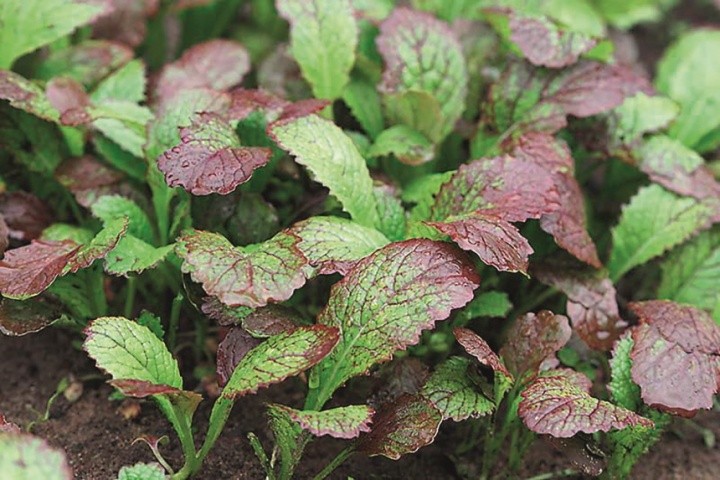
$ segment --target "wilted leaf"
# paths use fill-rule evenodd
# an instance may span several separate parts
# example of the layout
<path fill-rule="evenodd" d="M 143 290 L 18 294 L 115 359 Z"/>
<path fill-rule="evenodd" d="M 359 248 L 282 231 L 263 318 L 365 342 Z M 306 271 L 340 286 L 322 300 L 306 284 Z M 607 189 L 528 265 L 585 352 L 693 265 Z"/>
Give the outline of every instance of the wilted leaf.
<path fill-rule="evenodd" d="M 420 394 L 430 400 L 436 408 L 441 411 L 444 419 L 450 419 L 457 421 L 483 416 L 492 412 L 495 406 L 493 400 L 484 395 L 472 380 L 468 371 L 472 364 L 468 359 L 460 357 L 451 357 L 437 367 L 420 392 Z"/>
<path fill-rule="evenodd" d="M 437 136 L 414 125 L 409 125 L 436 142 L 445 137 L 453 128 L 465 108 L 465 98 L 467 91 L 468 76 L 461 46 L 454 33 L 446 24 L 425 13 L 399 7 L 380 25 L 380 34 L 376 40 L 378 48 L 385 62 L 382 82 L 378 89 L 387 95 L 400 94 L 407 92 L 425 92 L 440 105 L 441 118 Z M 385 101 L 395 102 L 390 98 Z"/>
<path fill-rule="evenodd" d="M 272 153 L 270 149 L 258 147 L 242 147 L 235 131 L 230 124 L 217 114 L 211 113 L 199 113 L 193 118 L 191 126 L 181 129 L 181 143 L 168 150 L 158 158 L 158 167 L 165 175 L 166 181 L 170 187 L 181 186 L 193 195 L 207 195 L 212 193 L 227 194 L 233 191 L 237 186 L 250 180 L 253 171 L 269 162 Z"/>
<path fill-rule="evenodd" d="M 176 252 L 183 260 L 182 271 L 190 274 L 194 280 L 203 284 L 205 291 L 210 295 L 216 296 L 224 303 L 231 306 L 261 307 L 270 302 L 280 302 L 288 299 L 296 289 L 301 287 L 311 274 L 307 261 L 297 246 L 299 239 L 290 233 L 281 232 L 271 239 L 261 244 L 241 248 L 233 247 L 222 235 L 194 230 L 178 238 Z"/>
<path fill-rule="evenodd" d="M 290 408 L 282 405 L 274 404 L 272 408 L 283 410 L 287 416 L 306 430 L 317 436 L 327 435 L 335 438 L 348 439 L 355 438 L 363 432 L 369 432 L 374 412 L 373 408 L 363 405 L 340 407 L 322 411 L 303 411 Z"/>
<path fill-rule="evenodd" d="M 344 209 L 361 225 L 372 228 L 379 222 L 373 192 L 373 185 L 365 161 L 349 137 L 336 125 L 315 115 L 310 115 L 270 124 L 268 129 L 279 145 L 295 156 L 297 162 L 307 167 L 313 174 L 317 181 L 328 187 L 330 191 L 342 204 Z"/>
<path fill-rule="evenodd" d="M 560 315 L 556 315 L 549 311 L 543 310 L 536 314 L 529 313 L 517 319 L 509 331 L 506 343 L 500 350 L 500 354 L 507 366 L 509 371 L 518 377 L 528 373 L 535 372 L 547 358 L 552 356 L 565 345 L 570 338 L 572 332 L 567 317 Z"/>
<path fill-rule="evenodd" d="M 720 329 L 706 312 L 692 307 L 661 300 L 630 303 L 630 309 L 640 317 L 641 324 L 633 329 L 634 346 L 631 354 L 632 362 L 632 380 L 640 386 L 642 399 L 646 404 L 671 413 L 691 416 L 697 409 L 708 409 L 713 407 L 713 398 L 720 388 Z"/>
<path fill-rule="evenodd" d="M 355 261 L 360 260 L 379 248 L 384 246 L 390 242 L 378 231 L 339 217 L 314 217 L 296 224 L 291 228 L 291 232 L 302 240 L 296 246 L 308 260 L 311 265 L 320 267 L 320 273 L 327 274 L 336 272 L 345 273 L 351 268 Z"/>
<path fill-rule="evenodd" d="M 418 395 L 404 395 L 378 412 L 374 417 L 372 430 L 358 439 L 357 450 L 370 456 L 382 455 L 391 459 L 396 460 L 405 454 L 412 453 L 433 442 L 443 418 L 442 413 L 425 397 Z"/>
<path fill-rule="evenodd" d="M 708 224 L 711 214 L 706 206 L 690 198 L 679 197 L 655 184 L 642 188 L 623 209 L 619 223 L 613 228 L 613 247 L 607 267 L 612 280 L 617 280 L 633 268 L 644 263 L 689 238 Z"/>
<path fill-rule="evenodd" d="M 245 355 L 235 369 L 223 391 L 222 395 L 226 398 L 233 398 L 253 393 L 259 389 L 293 376 L 315 365 L 330 353 L 337 344 L 339 337 L 339 332 L 337 328 L 320 325 L 314 325 L 307 327 L 300 327 L 290 332 L 281 333 L 266 340 Z"/>
<path fill-rule="evenodd" d="M 455 328 L 453 332 L 457 340 L 467 353 L 477 359 L 480 363 L 489 367 L 497 374 L 504 375 L 511 383 L 514 379 L 513 376 L 498 356 L 490 347 L 484 339 L 467 328 Z"/>
<path fill-rule="evenodd" d="M 102 11 L 102 7 L 68 0 L 4 0 L 3 7 L 0 11 L 0 23 L 3 27 L 0 31 L 0 43 L 3 47 L 0 53 L 0 69 L 10 69 L 16 59 L 45 45 L 53 42 L 69 34 L 79 27 L 87 23 Z"/>
<path fill-rule="evenodd" d="M 216 369 L 218 377 L 218 382 L 220 386 L 226 385 L 234 370 L 247 353 L 259 345 L 261 341 L 255 338 L 243 328 L 235 327 L 230 330 L 222 341 L 218 346 L 217 352 Z"/>
<path fill-rule="evenodd" d="M 74 477 L 64 453 L 49 446 L 45 441 L 27 434 L 11 433 L 0 431 L 0 469 L 7 478 L 18 479 L 72 480 Z"/>
<path fill-rule="evenodd" d="M 546 434 L 562 438 L 572 437 L 579 432 L 590 433 L 620 429 L 632 426 L 652 426 L 653 422 L 630 411 L 607 402 L 589 396 L 590 381 L 583 374 L 567 369 L 544 371 L 522 391 L 518 414 L 528 428 L 535 433 Z"/>
<path fill-rule="evenodd" d="M 19 336 L 39 331 L 48 326 L 60 316 L 61 310 L 57 302 L 49 298 L 37 298 L 30 300 L 21 301 L 5 298 L 0 301 L 0 332 L 6 335 L 13 336 Z"/>
<path fill-rule="evenodd" d="M 449 244 L 421 239 L 390 244 L 358 262 L 342 280 L 333 286 L 328 304 L 318 318 L 319 323 L 338 327 L 342 332 L 342 337 L 336 349 L 313 372 L 320 380 L 320 390 L 311 390 L 310 395 L 317 395 L 319 404 L 324 404 L 336 389 L 352 377 L 365 373 L 374 365 L 388 360 L 396 350 L 401 350 L 418 342 L 422 330 L 447 317 L 453 309 L 463 306 L 472 299 L 472 292 L 480 282 L 468 258 Z"/>
<path fill-rule="evenodd" d="M 290 22 L 291 53 L 299 65 L 303 75 L 313 88 L 314 97 L 332 100 L 340 97 L 349 79 L 349 74 L 355 60 L 355 50 L 358 40 L 358 31 L 350 0 L 277 0 L 276 7 L 281 16 Z"/>
<path fill-rule="evenodd" d="M 548 265 L 542 265 L 533 271 L 533 275 L 539 280 L 560 290 L 568 296 L 566 311 L 572 323 L 574 330 L 590 348 L 605 351 L 610 350 L 616 341 L 625 330 L 628 324 L 620 317 L 616 295 L 616 291 L 611 281 L 605 275 L 592 271 L 583 271 L 573 267 L 564 269 L 552 267 Z"/>

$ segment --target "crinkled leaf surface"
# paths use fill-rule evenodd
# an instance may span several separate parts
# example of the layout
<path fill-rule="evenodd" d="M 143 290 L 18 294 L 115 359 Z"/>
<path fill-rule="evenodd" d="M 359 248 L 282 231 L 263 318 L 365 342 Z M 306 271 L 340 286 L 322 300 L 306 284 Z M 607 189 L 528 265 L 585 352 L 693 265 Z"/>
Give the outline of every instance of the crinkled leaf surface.
<path fill-rule="evenodd" d="M 679 197 L 655 184 L 642 188 L 623 209 L 619 223 L 613 229 L 613 246 L 608 266 L 610 278 L 616 280 L 633 268 L 646 262 L 687 239 L 708 224 L 711 213 L 706 206 L 690 198 Z"/>
<path fill-rule="evenodd" d="M 634 343 L 632 354 L 632 380 L 640 386 L 642 399 L 648 405 L 676 414 L 691 415 L 695 410 L 712 408 L 714 396 L 720 387 L 720 329 L 706 312 L 693 307 L 662 300 L 630 303 L 631 310 L 640 317 L 641 324 L 634 328 L 632 336 Z"/>
<path fill-rule="evenodd" d="M 583 374 L 567 369 L 559 369 L 541 373 L 522 391 L 518 414 L 528 428 L 533 432 L 563 438 L 571 437 L 580 432 L 589 433 L 602 432 L 634 426 L 653 426 L 652 421 L 623 408 L 589 396 L 590 381 Z"/>
<path fill-rule="evenodd" d="M 642 92 L 625 100 L 622 105 L 609 114 L 610 125 L 611 129 L 609 133 L 619 142 L 625 144 L 630 144 L 642 137 L 645 133 L 657 131 L 667 126 L 678 114 L 680 110 L 678 104 L 666 97 L 660 96 L 649 96 Z"/>
<path fill-rule="evenodd" d="M 696 238 L 671 253 L 663 263 L 661 280 L 658 290 L 658 298 L 673 300 L 677 302 L 690 304 L 711 312 L 720 304 L 720 252 L 720 233 L 717 229 L 709 232 L 703 232 Z M 720 323 L 720 317 L 716 317 L 715 321 Z"/>
<path fill-rule="evenodd" d="M 76 255 L 81 247 L 73 241 L 63 241 L 62 242 L 35 240 L 28 245 L 7 251 L 0 263 L 0 293 L 6 297 L 16 299 L 25 299 L 37 295 L 47 288 L 56 278 L 62 274 L 70 259 Z"/>
<path fill-rule="evenodd" d="M 212 193 L 227 194 L 231 192 L 239 185 L 248 181 L 251 177 L 254 170 L 268 163 L 272 153 L 270 149 L 259 147 L 242 147 L 235 131 L 230 124 L 217 114 L 211 113 L 198 113 L 193 119 L 190 127 L 181 128 L 181 143 L 168 150 L 158 158 L 158 168 L 164 173 L 166 181 L 170 187 L 180 186 L 194 195 L 207 195 Z"/>
<path fill-rule="evenodd" d="M 461 46 L 453 31 L 443 22 L 426 13 L 399 7 L 381 24 L 377 45 L 385 63 L 382 82 L 379 88 L 384 94 L 401 94 L 405 92 L 426 92 L 440 105 L 441 121 L 438 135 L 431 135 L 421 129 L 415 128 L 432 140 L 437 141 L 446 136 L 453 128 L 463 111 L 467 89 L 468 75 Z"/>
<path fill-rule="evenodd" d="M 296 375 L 318 363 L 330 353 L 339 341 L 339 332 L 338 328 L 321 325 L 314 325 L 307 327 L 300 327 L 292 331 L 279 334 L 269 338 L 245 355 L 235 369 L 223 391 L 223 397 L 232 398 L 256 392 L 260 388 L 279 382 L 291 376 Z"/>
<path fill-rule="evenodd" d="M 535 372 L 547 358 L 554 355 L 570 339 L 571 331 L 568 319 L 561 315 L 556 315 L 549 311 L 545 310 L 536 313 L 529 313 L 517 319 L 509 331 L 506 343 L 500 350 L 500 354 L 508 368 L 517 378 L 528 372 Z"/>
<path fill-rule="evenodd" d="M 512 224 L 495 215 L 485 215 L 478 213 L 460 217 L 451 217 L 445 222 L 427 222 L 434 228 L 447 235 L 464 250 L 474 252 L 486 264 L 492 266 L 500 271 L 521 272 L 526 273 L 530 256 L 534 252 L 528 242 Z"/>
<path fill-rule="evenodd" d="M 98 367 L 108 373 L 116 380 L 135 380 L 178 389 L 182 389 L 182 380 L 177 363 L 162 341 L 149 329 L 130 320 L 120 317 L 104 317 L 94 320 L 85 330 L 87 336 L 83 347 L 96 362 Z"/>
<path fill-rule="evenodd" d="M 313 372 L 320 380 L 320 390 L 310 392 L 311 396 L 317 394 L 320 405 L 328 400 L 334 391 L 352 377 L 365 373 L 374 365 L 388 360 L 396 350 L 401 350 L 418 342 L 422 330 L 447 317 L 453 309 L 463 306 L 472 299 L 472 293 L 479 283 L 479 279 L 467 257 L 448 243 L 420 239 L 390 244 L 358 262 L 348 274 L 332 288 L 328 304 L 318 317 L 318 323 L 337 327 L 343 332 L 338 347 Z"/>
<path fill-rule="evenodd" d="M 122 467 L 118 474 L 118 480 L 166 480 L 166 476 L 165 471 L 162 466 L 156 463 L 146 464 L 148 463 L 136 463 L 135 465 Z"/>
<path fill-rule="evenodd" d="M 74 477 L 64 453 L 49 446 L 47 442 L 36 437 L 26 434 L 9 433 L 0 431 L 0 470 L 6 478 L 16 480 L 31 480 L 36 479 L 59 480 L 72 480 Z"/>
<path fill-rule="evenodd" d="M 3 47 L 0 56 L 0 69 L 9 69 L 17 58 L 31 52 L 40 47 L 55 41 L 69 34 L 80 26 L 87 23 L 102 11 L 102 7 L 68 0 L 4 0 L 0 9 L 0 43 Z"/>
<path fill-rule="evenodd" d="M 382 455 L 395 460 L 406 454 L 414 452 L 433 442 L 443 418 L 442 413 L 433 405 L 431 401 L 420 395 L 404 395 L 399 398 L 379 411 L 374 418 L 372 430 L 358 439 L 357 450 L 370 456 Z"/>
<path fill-rule="evenodd" d="M 633 382 L 631 374 L 632 364 L 631 353 L 634 346 L 634 342 L 629 332 L 621 337 L 616 343 L 612 352 L 612 359 L 610 360 L 611 374 L 611 380 L 608 384 L 608 389 L 614 403 L 629 410 L 636 411 L 641 402 L 639 387 Z"/>
<path fill-rule="evenodd" d="M 366 227 L 352 221 L 338 217 L 313 217 L 294 225 L 291 229 L 292 233 L 302 240 L 296 245 L 302 253 L 309 261 L 311 265 L 320 267 L 321 273 L 346 272 L 354 262 L 361 259 L 389 243 L 388 239 L 381 233 L 374 229 Z"/>
<path fill-rule="evenodd" d="M 280 302 L 288 299 L 296 289 L 302 286 L 311 273 L 307 261 L 297 246 L 299 239 L 292 234 L 281 232 L 271 239 L 261 244 L 240 248 L 232 246 L 226 238 L 218 234 L 194 230 L 179 237 L 175 251 L 183 259 L 182 272 L 190 273 L 193 279 L 202 284 L 207 294 L 218 297 L 225 305 L 234 306 L 261 307 L 270 302 Z"/>
<path fill-rule="evenodd" d="M 451 357 L 437 367 L 420 392 L 424 396 L 431 401 L 436 408 L 441 411 L 444 419 L 450 419 L 457 421 L 483 416 L 492 412 L 495 406 L 493 400 L 485 396 L 475 384 L 468 373 L 468 370 L 472 365 L 470 360 L 462 357 Z"/>
<path fill-rule="evenodd" d="M 291 23 L 290 38 L 291 53 L 299 65 L 303 75 L 313 88 L 314 97 L 333 100 L 339 98 L 349 80 L 349 74 L 355 60 L 355 49 L 358 42 L 358 30 L 350 0 L 277 0 L 276 4 L 279 14 Z"/>
<path fill-rule="evenodd" d="M 554 286 L 560 290 L 568 296 L 566 311 L 572 323 L 574 331 L 593 349 L 608 351 L 627 327 L 627 323 L 620 317 L 615 288 L 605 274 L 592 271 L 583 271 L 573 267 L 565 269 L 548 266 L 539 266 L 532 273 L 541 282 Z"/>
<path fill-rule="evenodd" d="M 315 115 L 310 115 L 285 121 L 280 121 L 269 126 L 269 130 L 280 146 L 295 156 L 297 162 L 307 167 L 313 174 L 317 181 L 328 187 L 330 191 L 339 201 L 356 222 L 367 227 L 375 227 L 379 220 L 373 194 L 373 185 L 365 161 L 349 137 L 336 125 Z"/>
<path fill-rule="evenodd" d="M 514 381 L 513 376 L 503 363 L 499 357 L 490 347 L 484 339 L 472 331 L 466 328 L 455 328 L 453 332 L 456 339 L 465 350 L 469 354 L 478 360 L 480 363 L 489 367 L 497 374 L 504 375 L 510 382 Z"/>
<path fill-rule="evenodd" d="M 320 411 L 303 411 L 277 404 L 272 407 L 283 410 L 290 418 L 304 429 L 310 431 L 313 435 L 320 436 L 326 435 L 336 438 L 348 439 L 355 438 L 363 432 L 368 432 L 375 412 L 371 407 L 364 405 L 358 405 L 341 407 Z"/>

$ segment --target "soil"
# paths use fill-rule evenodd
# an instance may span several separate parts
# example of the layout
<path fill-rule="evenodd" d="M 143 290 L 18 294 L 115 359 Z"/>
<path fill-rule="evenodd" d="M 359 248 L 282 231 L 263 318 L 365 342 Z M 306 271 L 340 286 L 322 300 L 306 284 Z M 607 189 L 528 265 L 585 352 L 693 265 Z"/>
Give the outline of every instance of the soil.
<path fill-rule="evenodd" d="M 0 410 L 9 420 L 24 426 L 38 417 L 35 411 L 44 411 L 46 403 L 63 377 L 69 374 L 85 379 L 83 395 L 72 404 L 62 396 L 53 404 L 49 421 L 34 425 L 33 432 L 66 452 L 78 480 L 112 480 L 123 465 L 155 461 L 149 448 L 141 442 L 133 444 L 133 440 L 143 435 L 169 435 L 171 442 L 160 448 L 170 463 L 178 467 L 181 463 L 181 452 L 168 423 L 150 402 L 141 403 L 141 412 L 134 420 L 126 420 L 117 409 L 121 403 L 107 399 L 113 390 L 104 383 L 85 354 L 77 349 L 73 337 L 64 331 L 52 328 L 35 335 L 24 337 L 0 337 Z M 271 443 L 265 423 L 264 406 L 268 401 L 297 406 L 302 402 L 299 396 L 304 389 L 296 380 L 291 380 L 238 402 L 221 438 L 207 460 L 198 478 L 218 480 L 259 480 L 265 477 L 246 439 L 247 432 L 255 432 L 267 447 Z M 720 464 L 720 448 L 707 449 L 699 432 L 680 421 L 637 466 L 631 478 L 639 480 L 709 480 L 718 478 L 717 468 Z M 434 444 L 398 461 L 381 458 L 354 457 L 332 475 L 331 479 L 422 479 L 443 480 L 460 479 L 455 463 L 442 452 L 452 451 L 452 431 L 456 426 L 449 421 Z M 566 458 L 539 440 L 532 448 L 518 477 L 527 479 L 537 475 L 573 468 Z M 331 439 L 320 439 L 310 444 L 295 478 L 312 478 L 346 443 Z M 710 429 L 720 438 L 720 412 L 706 412 L 696 417 L 696 423 Z M 205 401 L 198 410 L 196 421 L 199 432 L 205 431 L 211 402 Z"/>

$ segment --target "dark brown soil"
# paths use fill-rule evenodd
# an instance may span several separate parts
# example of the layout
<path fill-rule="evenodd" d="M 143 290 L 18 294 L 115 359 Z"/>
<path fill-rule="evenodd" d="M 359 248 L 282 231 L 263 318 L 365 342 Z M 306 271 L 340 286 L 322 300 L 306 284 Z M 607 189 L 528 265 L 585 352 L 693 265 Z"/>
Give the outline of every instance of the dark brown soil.
<path fill-rule="evenodd" d="M 62 396 L 52 407 L 50 420 L 35 426 L 33 432 L 66 451 L 78 480 L 113 480 L 121 466 L 154 460 L 150 450 L 142 443 L 131 444 L 140 435 L 168 435 L 172 441 L 161 449 L 172 465 L 179 466 L 181 462 L 179 447 L 168 424 L 151 402 L 144 403 L 140 415 L 134 420 L 125 420 L 118 412 L 119 402 L 107 399 L 112 390 L 100 380 L 85 380 L 84 393 L 77 402 L 70 404 Z M 97 374 L 87 357 L 73 346 L 72 337 L 58 329 L 49 329 L 37 335 L 15 338 L 0 336 L 0 412 L 23 427 L 36 418 L 34 410 L 43 410 L 61 378 L 71 373 L 79 377 Z M 246 440 L 246 432 L 255 431 L 266 445 L 270 445 L 264 417 L 264 403 L 277 402 L 298 406 L 303 388 L 296 379 L 269 389 L 256 396 L 241 400 L 237 405 L 222 437 L 208 458 L 199 478 L 228 480 L 265 478 Z M 673 429 L 683 435 L 669 434 L 637 467 L 632 478 L 640 480 L 700 479 L 718 479 L 717 469 L 720 464 L 720 448 L 709 449 L 704 446 L 700 434 L 679 423 Z M 396 462 L 381 458 L 353 457 L 330 478 L 345 479 L 351 476 L 357 479 L 460 479 L 454 464 L 444 453 L 453 449 L 447 442 L 452 436 L 441 433 L 436 443 Z M 541 442 L 535 442 L 519 478 L 528 478 L 540 474 L 560 471 L 571 467 L 561 455 Z M 309 446 L 297 476 L 302 479 L 311 478 L 346 444 L 342 441 L 322 438 Z M 709 412 L 697 417 L 697 422 L 720 435 L 720 412 Z M 198 411 L 197 424 L 200 431 L 204 431 L 211 402 L 205 401 Z"/>

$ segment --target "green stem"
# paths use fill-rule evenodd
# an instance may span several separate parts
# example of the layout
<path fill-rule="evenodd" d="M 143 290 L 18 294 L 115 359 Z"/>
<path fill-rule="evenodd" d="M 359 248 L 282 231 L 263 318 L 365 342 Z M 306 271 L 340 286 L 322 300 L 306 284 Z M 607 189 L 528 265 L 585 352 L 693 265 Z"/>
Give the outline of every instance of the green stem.
<path fill-rule="evenodd" d="M 126 295 L 123 313 L 126 318 L 132 318 L 134 310 L 134 307 L 137 290 L 137 279 L 135 276 L 131 276 L 128 278 Z"/>
<path fill-rule="evenodd" d="M 206 437 L 200 450 L 196 456 L 197 464 L 197 469 L 199 467 L 219 437 L 228 419 L 235 401 L 226 397 L 221 396 L 215 401 L 209 421 L 209 427 Z"/>
<path fill-rule="evenodd" d="M 350 445 L 339 453 L 324 469 L 313 478 L 313 480 L 323 480 L 329 476 L 333 471 L 343 463 L 351 456 L 355 453 L 355 449 L 354 445 Z"/>
<path fill-rule="evenodd" d="M 167 340 L 168 348 L 172 353 L 174 351 L 176 344 L 177 333 L 179 326 L 179 321 L 182 303 L 184 299 L 183 293 L 178 293 L 172 301 L 171 311 L 169 320 Z"/>

